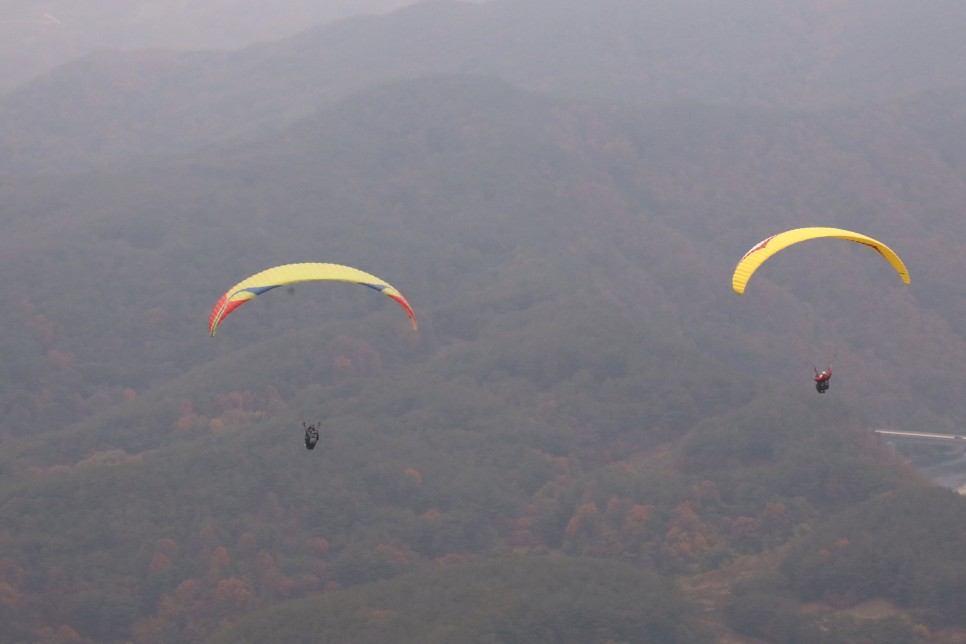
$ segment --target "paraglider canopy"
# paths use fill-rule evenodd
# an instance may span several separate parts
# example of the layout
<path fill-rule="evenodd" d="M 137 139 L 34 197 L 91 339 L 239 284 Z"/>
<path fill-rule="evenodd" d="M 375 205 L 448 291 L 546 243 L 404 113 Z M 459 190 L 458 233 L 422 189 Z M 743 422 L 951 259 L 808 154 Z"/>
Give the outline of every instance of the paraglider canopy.
<path fill-rule="evenodd" d="M 740 260 L 734 272 L 732 283 L 734 291 L 740 295 L 744 292 L 747 282 L 758 267 L 774 254 L 793 244 L 812 239 L 826 237 L 842 239 L 865 245 L 875 250 L 889 262 L 906 284 L 910 284 L 910 277 L 904 264 L 895 252 L 883 243 L 862 234 L 837 228 L 825 227 L 811 227 L 791 230 L 769 237 L 752 247 Z"/>
<path fill-rule="evenodd" d="M 369 287 L 395 300 L 404 310 L 408 316 L 413 330 L 418 330 L 416 317 L 412 308 L 400 292 L 382 279 L 358 269 L 337 264 L 325 263 L 299 263 L 279 266 L 262 271 L 243 280 L 227 291 L 214 306 L 209 317 L 209 329 L 211 336 L 215 334 L 220 323 L 237 308 L 259 295 L 275 288 L 307 281 L 323 281 L 328 280 L 355 283 Z"/>

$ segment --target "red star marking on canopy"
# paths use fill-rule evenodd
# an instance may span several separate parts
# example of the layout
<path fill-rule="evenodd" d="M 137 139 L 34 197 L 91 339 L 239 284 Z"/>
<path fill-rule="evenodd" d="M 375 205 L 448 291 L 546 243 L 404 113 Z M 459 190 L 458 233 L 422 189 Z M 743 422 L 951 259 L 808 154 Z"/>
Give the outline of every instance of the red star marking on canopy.
<path fill-rule="evenodd" d="M 760 242 L 754 246 L 748 251 L 745 254 L 742 258 L 742 260 L 744 259 L 753 253 L 762 249 L 766 247 L 769 242 L 776 236 L 774 234 Z"/>

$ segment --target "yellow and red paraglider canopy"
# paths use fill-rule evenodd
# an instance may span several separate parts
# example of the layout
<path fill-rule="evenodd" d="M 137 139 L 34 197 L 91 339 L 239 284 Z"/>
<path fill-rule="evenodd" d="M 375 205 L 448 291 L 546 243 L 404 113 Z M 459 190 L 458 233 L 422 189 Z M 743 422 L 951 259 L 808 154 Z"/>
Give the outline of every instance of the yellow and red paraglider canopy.
<path fill-rule="evenodd" d="M 209 317 L 209 330 L 212 337 L 216 332 L 218 327 L 223 320 L 241 305 L 261 294 L 278 287 L 302 282 L 332 280 L 360 284 L 380 292 L 395 300 L 404 310 L 408 316 L 414 331 L 418 328 L 416 317 L 412 308 L 400 292 L 382 279 L 358 269 L 343 265 L 327 263 L 297 263 L 270 268 L 253 275 L 240 282 L 227 291 L 214 306 Z"/>

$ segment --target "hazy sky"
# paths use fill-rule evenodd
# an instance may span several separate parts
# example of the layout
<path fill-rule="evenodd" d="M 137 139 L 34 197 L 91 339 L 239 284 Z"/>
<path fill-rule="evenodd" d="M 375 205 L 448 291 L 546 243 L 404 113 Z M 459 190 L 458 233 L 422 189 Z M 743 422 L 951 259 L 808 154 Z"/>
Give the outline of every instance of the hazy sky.
<path fill-rule="evenodd" d="M 114 48 L 163 47 L 182 49 L 235 48 L 256 42 L 279 39 L 328 22 L 355 15 L 383 13 L 406 5 L 415 4 L 416 0 L 216 0 L 201 2 L 194 0 L 6 0 L 0 4 L 0 92 L 5 92 L 30 79 L 68 61 L 97 49 Z"/>

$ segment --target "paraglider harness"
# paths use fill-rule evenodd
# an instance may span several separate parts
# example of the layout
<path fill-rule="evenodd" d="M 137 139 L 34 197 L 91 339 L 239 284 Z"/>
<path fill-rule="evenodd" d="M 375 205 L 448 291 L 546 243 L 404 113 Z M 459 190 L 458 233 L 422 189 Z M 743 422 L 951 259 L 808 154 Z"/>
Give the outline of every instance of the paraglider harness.
<path fill-rule="evenodd" d="M 829 382 L 832 372 L 831 364 L 828 369 L 820 373 L 814 366 L 815 375 L 814 378 L 817 392 L 821 394 L 825 393 L 829 387 Z"/>
<path fill-rule="evenodd" d="M 302 423 L 305 430 L 305 445 L 306 449 L 310 450 L 314 449 L 319 439 L 319 433 L 315 425 L 308 425 L 307 427 L 304 421 Z"/>

